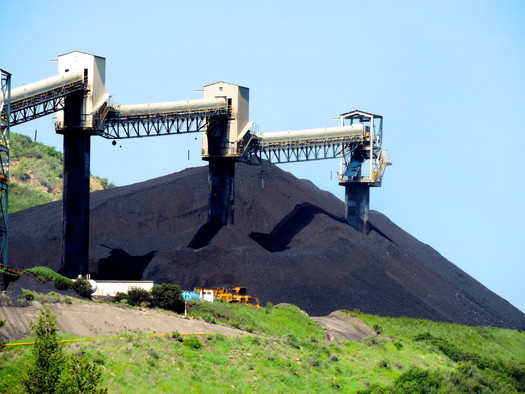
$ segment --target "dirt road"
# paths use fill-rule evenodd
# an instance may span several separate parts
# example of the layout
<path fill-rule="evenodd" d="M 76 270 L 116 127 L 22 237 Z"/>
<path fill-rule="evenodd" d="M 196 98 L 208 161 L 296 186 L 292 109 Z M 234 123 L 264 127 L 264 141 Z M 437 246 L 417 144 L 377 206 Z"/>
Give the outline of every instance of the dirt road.
<path fill-rule="evenodd" d="M 164 334 L 176 331 L 182 334 L 187 333 L 219 333 L 230 336 L 239 336 L 248 334 L 243 331 L 218 325 L 207 323 L 201 320 L 190 319 L 165 311 L 129 307 L 110 304 L 97 303 L 74 300 L 72 304 L 62 303 L 46 304 L 57 317 L 58 327 L 61 334 L 69 333 L 80 337 L 103 336 L 122 334 Z M 6 326 L 0 329 L 0 340 L 10 341 L 20 339 L 32 335 L 32 331 L 29 325 L 29 321 L 35 321 L 42 305 L 36 301 L 32 301 L 30 306 L 21 307 L 9 306 L 0 306 L 0 319 L 6 320 Z"/>

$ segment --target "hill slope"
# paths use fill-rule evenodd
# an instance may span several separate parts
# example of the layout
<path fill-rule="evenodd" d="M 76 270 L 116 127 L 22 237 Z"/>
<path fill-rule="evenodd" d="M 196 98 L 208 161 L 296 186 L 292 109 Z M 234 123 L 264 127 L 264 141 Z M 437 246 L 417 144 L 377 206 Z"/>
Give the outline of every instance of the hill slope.
<path fill-rule="evenodd" d="M 216 229 L 202 227 L 207 220 L 207 167 L 194 168 L 145 182 L 93 193 L 91 202 L 90 267 L 94 277 L 144 279 L 177 283 L 183 287 L 244 285 L 263 302 L 290 302 L 314 315 L 325 315 L 336 309 L 358 309 L 367 313 L 389 316 L 405 316 L 472 325 L 486 325 L 525 329 L 525 315 L 445 259 L 429 246 L 418 241 L 392 223 L 382 214 L 372 211 L 370 220 L 374 230 L 367 236 L 357 232 L 343 221 L 343 203 L 331 194 L 320 190 L 309 182 L 298 179 L 274 166 L 255 167 L 236 165 L 235 225 Z M 46 265 L 56 270 L 60 264 L 61 203 L 56 202 L 18 212 L 11 216 L 10 263 L 20 267 Z M 189 243 L 202 246 L 198 249 L 188 247 Z"/>
<path fill-rule="evenodd" d="M 258 308 L 242 305 L 202 302 L 190 304 L 188 313 L 194 319 L 184 319 L 167 312 L 127 308 L 103 304 L 74 301 L 72 305 L 56 304 L 50 305 L 58 318 L 58 325 L 63 333 L 76 332 L 70 328 L 83 322 L 81 329 L 98 335 L 122 330 L 120 336 L 98 336 L 96 341 L 66 342 L 66 352 L 85 355 L 102 369 L 102 385 L 110 392 L 126 393 L 197 392 L 330 392 L 335 391 L 369 393 L 431 392 L 436 393 L 481 392 L 516 393 L 525 391 L 525 355 L 523 351 L 524 332 L 482 327 L 471 327 L 404 318 L 388 318 L 338 311 L 329 317 L 344 329 L 356 328 L 363 333 L 356 343 L 350 340 L 324 340 L 325 332 L 301 311 L 289 304 Z M 28 346 L 7 347 L 0 355 L 0 392 L 16 392 L 32 349 Z M 150 324 L 159 321 L 167 334 L 177 330 L 181 333 L 209 330 L 219 335 L 180 336 L 144 336 L 129 328 L 136 327 L 148 334 L 160 330 Z M 23 315 L 31 314 L 32 307 L 19 307 Z M 245 334 L 222 325 L 249 330 L 250 336 Z M 207 324 L 198 318 L 217 323 Z M 5 329 L 0 327 L 0 339 Z"/>
<path fill-rule="evenodd" d="M 61 199 L 63 178 L 63 155 L 54 148 L 37 142 L 32 141 L 30 137 L 21 134 L 11 133 L 10 142 L 10 187 L 9 211 L 14 212 L 38 205 Z M 90 183 L 91 191 L 101 190 L 112 186 L 107 179 L 94 176 L 91 176 Z"/>

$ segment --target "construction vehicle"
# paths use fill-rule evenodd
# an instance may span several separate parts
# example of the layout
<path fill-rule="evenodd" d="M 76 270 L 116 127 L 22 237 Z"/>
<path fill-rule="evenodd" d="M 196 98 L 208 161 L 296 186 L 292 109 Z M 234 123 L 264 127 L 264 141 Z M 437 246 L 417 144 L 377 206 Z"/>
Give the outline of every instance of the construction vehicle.
<path fill-rule="evenodd" d="M 229 303 L 234 303 L 251 304 L 259 306 L 258 299 L 251 296 L 247 294 L 247 289 L 244 287 L 234 287 L 230 288 L 222 287 L 216 287 L 214 288 L 195 288 L 194 292 L 203 295 L 212 292 L 215 299 L 223 300 Z M 206 300 L 202 295 L 201 299 Z"/>

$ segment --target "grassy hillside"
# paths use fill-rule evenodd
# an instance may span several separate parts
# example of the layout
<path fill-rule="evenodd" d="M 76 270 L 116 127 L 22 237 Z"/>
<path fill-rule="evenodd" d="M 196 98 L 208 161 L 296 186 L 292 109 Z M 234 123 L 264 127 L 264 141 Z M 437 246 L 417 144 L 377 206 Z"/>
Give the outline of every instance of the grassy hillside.
<path fill-rule="evenodd" d="M 66 347 L 71 352 L 86 354 L 103 369 L 103 386 L 116 393 L 197 392 L 327 392 L 333 391 L 378 393 L 421 392 L 500 392 L 509 393 L 525 391 L 525 332 L 481 327 L 469 327 L 403 318 L 385 318 L 354 313 L 377 332 L 360 343 L 347 341 L 339 342 L 325 342 L 322 330 L 303 313 L 293 306 L 271 306 L 259 309 L 242 305 L 197 303 L 189 311 L 190 316 L 249 330 L 252 335 L 239 338 L 232 338 L 219 335 L 196 336 L 183 338 L 176 336 L 139 338 L 130 336 L 71 344 Z M 16 392 L 16 386 L 30 351 L 30 347 L 6 348 L 0 355 L 0 392 Z"/>
<path fill-rule="evenodd" d="M 15 133 L 11 133 L 10 146 L 10 184 L 9 209 L 11 213 L 34 206 L 54 201 L 61 199 L 63 178 L 63 155 L 54 148 L 41 143 L 32 141 L 30 137 Z M 92 176 L 90 181 L 91 191 L 104 189 L 112 186 L 107 179 Z"/>

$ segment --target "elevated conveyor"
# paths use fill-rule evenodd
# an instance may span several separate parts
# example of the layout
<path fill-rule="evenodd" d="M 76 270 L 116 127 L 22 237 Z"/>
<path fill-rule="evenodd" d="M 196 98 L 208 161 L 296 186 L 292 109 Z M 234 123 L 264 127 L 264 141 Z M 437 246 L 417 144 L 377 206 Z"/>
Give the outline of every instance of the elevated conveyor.
<path fill-rule="evenodd" d="M 363 125 L 354 125 L 337 127 L 277 132 L 255 133 L 240 155 L 240 160 L 253 164 L 260 164 L 264 161 L 276 164 L 280 163 L 297 162 L 313 160 L 330 159 L 340 157 L 343 151 L 357 145 L 367 143 L 370 137 L 369 130 Z"/>
<path fill-rule="evenodd" d="M 11 95 L 11 126 L 17 125 L 23 123 L 57 112 L 64 108 L 64 98 L 74 92 L 86 90 L 86 79 L 81 71 L 72 72 L 64 73 L 32 83 L 23 86 L 12 90 Z"/>
<path fill-rule="evenodd" d="M 226 98 L 211 98 L 169 102 L 146 104 L 110 106 L 101 121 L 103 130 L 102 137 L 112 139 L 134 138 L 165 135 L 193 132 L 201 132 L 205 130 L 210 117 L 221 115 L 227 115 L 229 111 L 228 103 Z"/>

